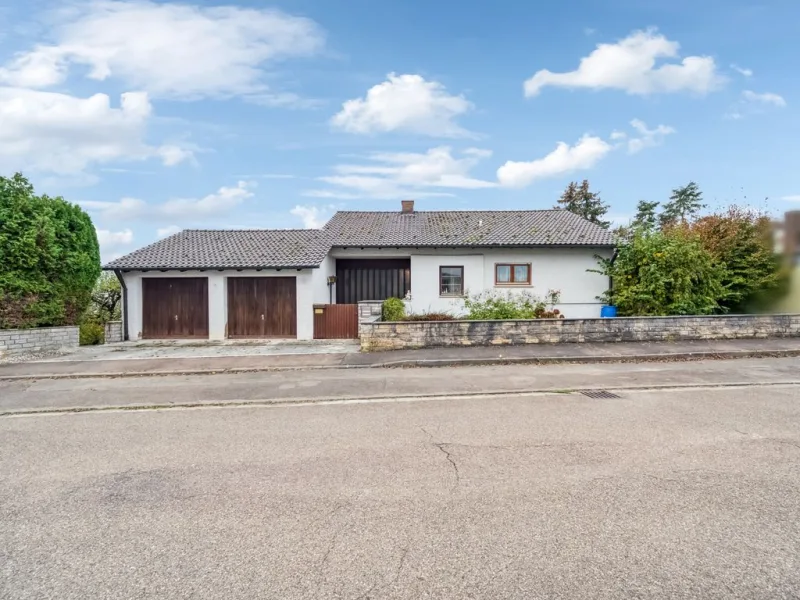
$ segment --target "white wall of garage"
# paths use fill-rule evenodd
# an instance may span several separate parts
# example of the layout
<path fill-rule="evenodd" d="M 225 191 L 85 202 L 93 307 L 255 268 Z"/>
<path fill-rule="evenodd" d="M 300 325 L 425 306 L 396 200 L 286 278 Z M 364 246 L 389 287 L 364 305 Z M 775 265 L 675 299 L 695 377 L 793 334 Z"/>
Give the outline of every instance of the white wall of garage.
<path fill-rule="evenodd" d="M 297 298 L 297 339 L 306 340 L 313 339 L 313 306 L 315 295 L 315 270 L 270 270 L 182 271 L 131 271 L 122 274 L 127 288 L 127 305 L 128 335 L 131 340 L 142 340 L 143 307 L 142 278 L 149 277 L 180 278 L 185 277 L 208 277 L 209 324 L 209 340 L 226 340 L 227 318 L 227 277 L 295 277 Z"/>

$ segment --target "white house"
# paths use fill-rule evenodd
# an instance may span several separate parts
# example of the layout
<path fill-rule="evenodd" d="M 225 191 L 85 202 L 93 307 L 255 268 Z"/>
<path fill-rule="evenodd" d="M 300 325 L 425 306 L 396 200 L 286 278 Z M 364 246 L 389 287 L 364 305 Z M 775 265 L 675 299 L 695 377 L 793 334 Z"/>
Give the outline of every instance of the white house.
<path fill-rule="evenodd" d="M 127 339 L 197 338 L 219 340 L 229 338 L 286 338 L 309 339 L 322 335 L 321 316 L 330 304 L 353 306 L 360 301 L 409 296 L 413 312 L 447 312 L 458 315 L 465 295 L 491 291 L 515 293 L 524 290 L 542 296 L 549 290 L 561 290 L 559 309 L 569 318 L 599 317 L 601 305 L 597 298 L 608 288 L 608 278 L 593 272 L 598 256 L 611 257 L 614 243 L 611 233 L 579 216 L 560 210 L 510 211 L 415 211 L 413 201 L 403 201 L 401 212 L 339 212 L 320 230 L 186 230 L 109 263 L 104 268 L 115 272 L 123 285 L 123 318 Z"/>

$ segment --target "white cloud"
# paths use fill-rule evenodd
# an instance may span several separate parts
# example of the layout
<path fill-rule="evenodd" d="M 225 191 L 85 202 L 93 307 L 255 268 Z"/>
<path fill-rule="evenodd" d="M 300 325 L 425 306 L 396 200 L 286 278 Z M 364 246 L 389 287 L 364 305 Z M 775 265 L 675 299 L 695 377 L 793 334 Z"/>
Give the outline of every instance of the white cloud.
<path fill-rule="evenodd" d="M 724 118 L 734 120 L 740 120 L 746 117 L 764 113 L 769 108 L 783 108 L 787 106 L 786 100 L 781 96 L 777 94 L 768 92 L 762 93 L 758 93 L 751 90 L 744 90 L 739 101 L 732 105 L 731 109 L 724 115 Z"/>
<path fill-rule="evenodd" d="M 451 148 L 444 146 L 430 149 L 425 153 L 373 153 L 366 164 L 343 164 L 335 167 L 335 175 L 319 178 L 335 188 L 306 191 L 305 195 L 314 197 L 354 199 L 358 198 L 393 199 L 411 196 L 419 197 L 450 196 L 449 189 L 475 189 L 496 187 L 496 183 L 470 177 L 470 171 L 483 159 L 491 156 L 491 151 L 473 148 L 464 150 L 461 157 L 454 157 Z"/>
<path fill-rule="evenodd" d="M 293 179 L 297 177 L 291 174 L 275 173 L 265 173 L 263 174 L 258 174 L 240 175 L 239 177 L 243 179 L 249 180 L 258 179 L 277 180 L 286 179 Z"/>
<path fill-rule="evenodd" d="M 133 243 L 134 237 L 132 229 L 126 229 L 119 231 L 113 231 L 105 229 L 96 229 L 97 238 L 101 251 L 104 255 L 129 245 Z"/>
<path fill-rule="evenodd" d="M 629 153 L 634 154 L 646 148 L 657 146 L 663 143 L 664 137 L 675 133 L 677 131 L 672 127 L 663 125 L 659 125 L 654 129 L 648 129 L 647 125 L 642 121 L 638 119 L 633 119 L 630 123 L 632 127 L 636 130 L 638 137 L 632 137 L 627 140 L 627 145 Z"/>
<path fill-rule="evenodd" d="M 796 202 L 800 202 L 800 194 L 796 195 L 790 195 L 781 197 L 781 200 L 785 201 Z"/>
<path fill-rule="evenodd" d="M 156 154 L 162 159 L 164 166 L 174 166 L 186 161 L 196 163 L 193 150 L 175 145 L 165 145 L 156 149 Z"/>
<path fill-rule="evenodd" d="M 15 56 L 11 62 L 0 68 L 0 82 L 23 87 L 47 87 L 65 82 L 73 66 L 88 71 L 88 77 L 96 80 L 119 79 L 132 88 L 148 90 L 153 96 L 187 98 L 265 92 L 263 67 L 281 59 L 314 55 L 324 44 L 323 32 L 314 21 L 269 9 L 253 9 L 230 6 L 201 6 L 140 0 L 96 0 L 74 5 L 51 14 L 51 40 Z"/>
<path fill-rule="evenodd" d="M 577 70 L 563 73 L 555 73 L 545 69 L 539 71 L 524 83 L 525 96 L 537 96 L 544 87 L 550 86 L 570 88 L 619 89 L 631 94 L 642 95 L 686 91 L 705 94 L 719 87 L 725 81 L 718 73 L 714 58 L 707 56 L 689 56 L 678 62 L 680 45 L 660 34 L 654 28 L 643 31 L 636 31 L 614 44 L 598 44 L 595 50 L 581 60 Z M 657 66 L 657 59 L 673 59 L 673 62 Z"/>
<path fill-rule="evenodd" d="M 528 162 L 509 161 L 499 168 L 497 173 L 498 180 L 501 186 L 518 188 L 527 186 L 537 180 L 566 174 L 579 170 L 591 168 L 612 150 L 613 146 L 597 136 L 584 135 L 575 145 L 571 146 L 563 142 L 558 143 L 555 150 L 542 158 Z"/>
<path fill-rule="evenodd" d="M 170 225 L 163 228 L 157 228 L 157 237 L 162 238 L 181 232 L 182 228 L 176 225 Z"/>
<path fill-rule="evenodd" d="M 78 173 L 93 164 L 146 159 L 157 157 L 168 167 L 193 158 L 191 151 L 175 145 L 151 146 L 145 143 L 144 138 L 152 110 L 148 95 L 142 91 L 122 94 L 119 108 L 112 107 L 108 95 L 96 94 L 88 98 L 80 98 L 64 94 L 14 88 L 0 88 L 0 170 L 23 169 L 27 171 L 42 171 L 65 175 Z"/>
<path fill-rule="evenodd" d="M 97 201 L 79 201 L 80 205 L 90 212 L 98 215 L 105 220 L 113 220 L 181 218 L 187 221 L 194 221 L 203 220 L 213 216 L 224 215 L 254 195 L 252 191 L 253 184 L 240 180 L 235 187 L 221 187 L 217 192 L 198 199 L 184 198 L 171 199 L 161 204 L 152 205 L 142 200 L 133 198 L 124 198 L 117 202 Z"/>
<path fill-rule="evenodd" d="M 302 220 L 304 228 L 309 229 L 321 229 L 329 219 L 334 208 L 333 205 L 324 206 L 322 207 L 310 205 L 297 205 L 289 212 Z"/>
<path fill-rule="evenodd" d="M 746 68 L 741 67 L 735 64 L 731 64 L 730 66 L 732 70 L 733 70 L 745 77 L 751 77 L 754 73 L 752 69 Z"/>
<path fill-rule="evenodd" d="M 785 107 L 787 103 L 783 97 L 777 94 L 768 92 L 763 93 L 759 93 L 749 90 L 744 90 L 742 93 L 742 97 L 744 101 L 757 104 L 769 105 L 777 107 Z"/>
<path fill-rule="evenodd" d="M 301 110 L 314 109 L 319 108 L 325 104 L 324 100 L 303 97 L 295 93 L 285 92 L 277 93 L 262 93 L 249 95 L 244 98 L 250 103 L 273 108 L 283 108 Z"/>
<path fill-rule="evenodd" d="M 390 73 L 385 81 L 369 89 L 365 97 L 346 101 L 341 111 L 332 118 L 331 123 L 335 127 L 351 133 L 364 134 L 398 131 L 404 131 L 431 136 L 450 137 L 463 137 L 471 135 L 453 120 L 472 109 L 473 105 L 461 95 L 456 96 L 448 94 L 444 86 L 436 81 L 427 81 L 420 75 Z"/>

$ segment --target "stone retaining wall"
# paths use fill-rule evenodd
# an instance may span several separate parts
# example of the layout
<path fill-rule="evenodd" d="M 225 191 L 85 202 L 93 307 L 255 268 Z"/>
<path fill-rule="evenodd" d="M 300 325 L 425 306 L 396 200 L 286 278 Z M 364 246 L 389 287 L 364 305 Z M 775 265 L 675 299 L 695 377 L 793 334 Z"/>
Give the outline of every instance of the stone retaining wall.
<path fill-rule="evenodd" d="M 104 340 L 106 344 L 111 343 L 123 342 L 123 328 L 122 321 L 110 321 L 105 324 L 105 333 Z"/>
<path fill-rule="evenodd" d="M 602 319 L 556 319 L 489 321 L 390 322 L 362 323 L 360 327 L 361 348 L 366 351 L 403 349 L 442 346 L 503 345 L 546 343 L 616 342 L 635 341 L 667 341 L 791 337 L 800 336 L 800 315 L 738 315 L 671 317 L 637 317 Z"/>
<path fill-rule="evenodd" d="M 75 326 L 67 326 L 63 327 L 20 329 L 8 329 L 0 330 L 0 358 L 4 355 L 33 353 L 40 352 L 55 351 L 65 348 L 77 347 L 79 343 L 79 328 Z"/>

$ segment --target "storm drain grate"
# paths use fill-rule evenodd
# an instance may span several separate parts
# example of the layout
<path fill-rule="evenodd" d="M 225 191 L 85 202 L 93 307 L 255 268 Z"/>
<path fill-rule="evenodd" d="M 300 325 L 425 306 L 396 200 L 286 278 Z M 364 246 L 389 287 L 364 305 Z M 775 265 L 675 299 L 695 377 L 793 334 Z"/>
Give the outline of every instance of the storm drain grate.
<path fill-rule="evenodd" d="M 620 398 L 622 397 L 606 390 L 581 390 L 580 393 L 590 398 L 597 399 L 613 399 Z"/>

